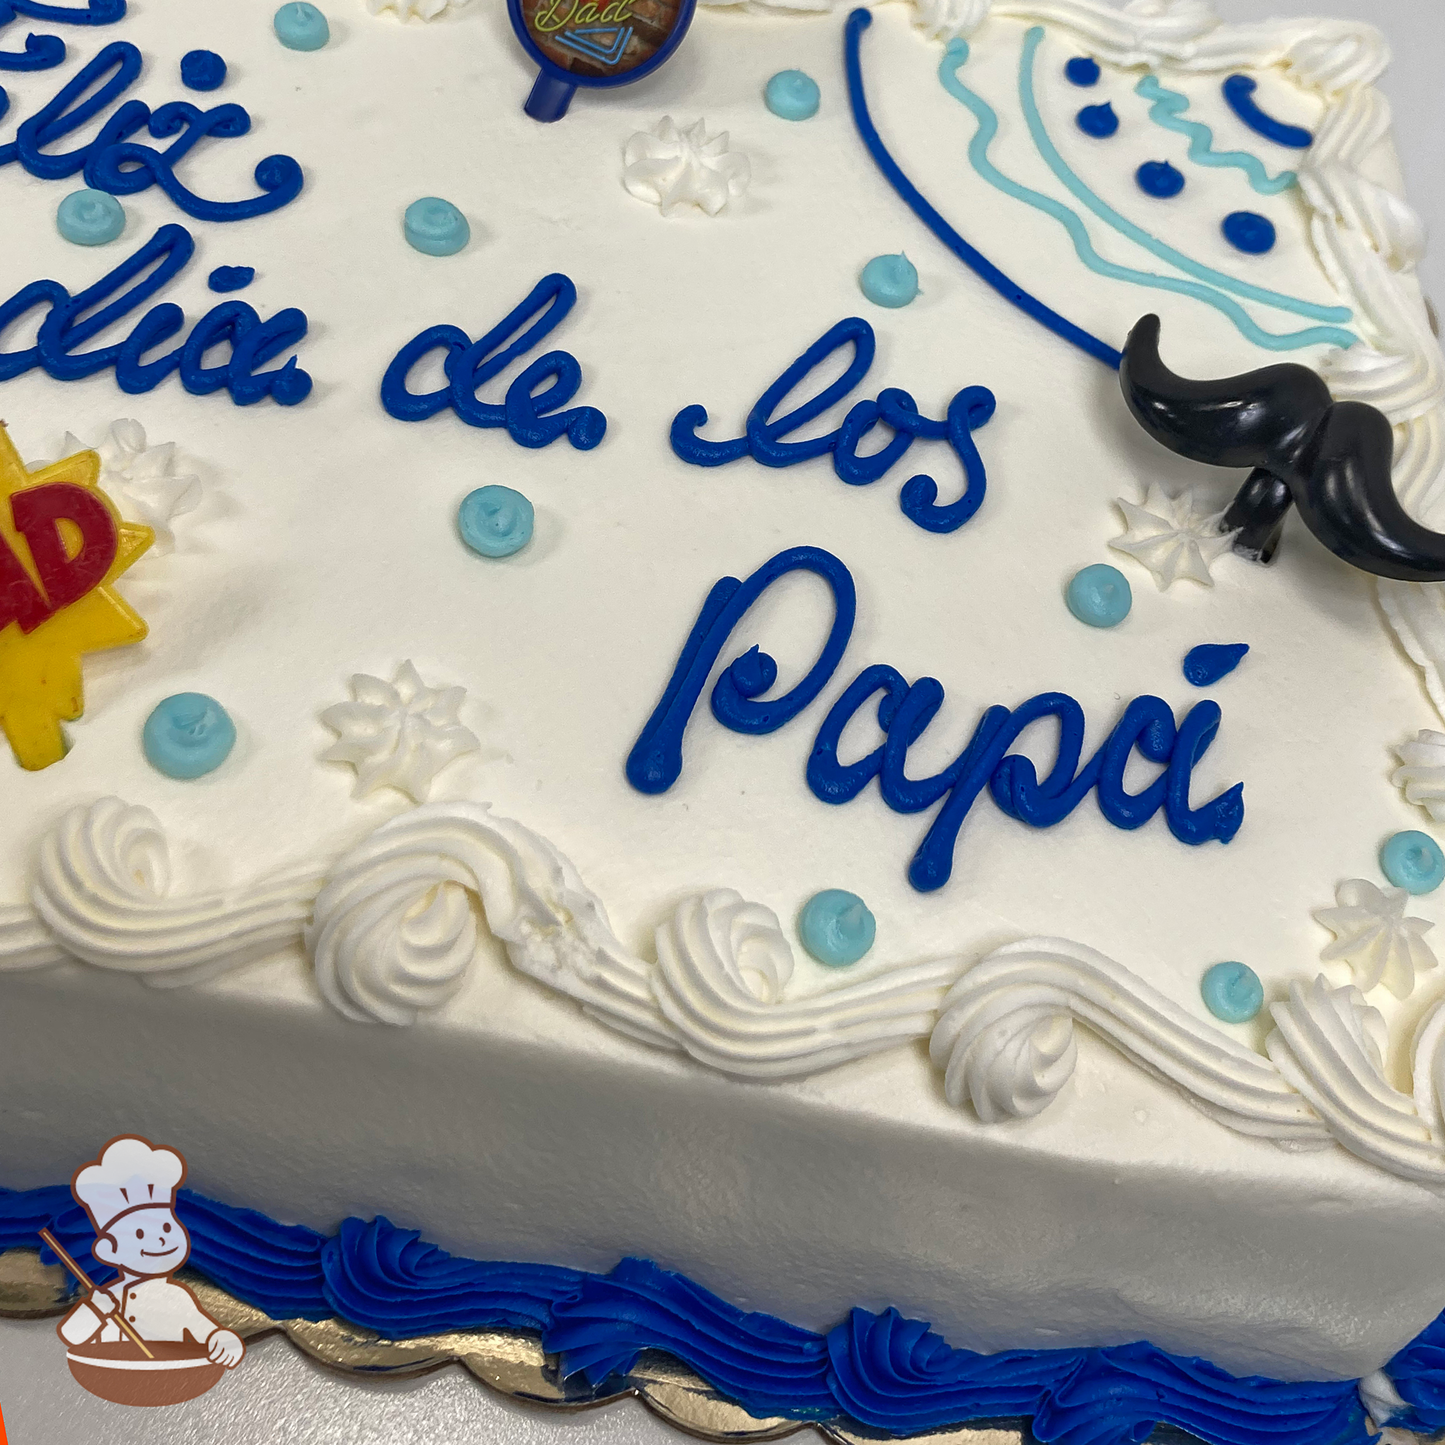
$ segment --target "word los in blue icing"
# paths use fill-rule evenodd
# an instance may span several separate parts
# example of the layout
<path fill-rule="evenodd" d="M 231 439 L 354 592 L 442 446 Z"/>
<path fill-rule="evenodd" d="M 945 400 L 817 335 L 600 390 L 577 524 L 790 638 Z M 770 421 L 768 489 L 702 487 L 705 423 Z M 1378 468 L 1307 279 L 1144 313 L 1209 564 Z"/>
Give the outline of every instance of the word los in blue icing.
<path fill-rule="evenodd" d="M 382 379 L 380 397 L 384 409 L 396 419 L 416 422 L 450 408 L 466 423 L 477 428 L 505 428 L 516 443 L 534 449 L 545 447 L 565 434 L 574 449 L 589 450 L 601 443 L 608 423 L 602 411 L 586 405 L 561 411 L 579 390 L 583 374 L 576 358 L 564 350 L 549 351 L 526 367 L 509 386 L 503 403 L 484 403 L 476 394 L 479 388 L 538 345 L 571 311 L 577 296 L 575 284 L 562 273 L 553 273 L 540 280 L 528 296 L 497 325 L 475 342 L 459 327 L 441 324 L 421 332 L 397 353 Z M 426 355 L 445 349 L 447 385 L 431 393 L 413 393 L 407 384 L 410 373 Z M 537 388 L 546 382 L 552 383 L 538 394 Z"/>
<path fill-rule="evenodd" d="M 952 1348 L 924 1322 L 856 1308 L 826 1336 L 762 1313 L 741 1311 L 687 1278 L 640 1259 L 626 1259 L 605 1276 L 557 1266 L 477 1261 L 454 1257 L 384 1219 L 348 1218 L 331 1237 L 181 1189 L 175 1207 L 192 1240 L 191 1264 L 204 1278 L 276 1319 L 345 1319 L 394 1340 L 469 1328 L 537 1330 L 566 1378 L 583 1378 L 595 1389 L 631 1369 L 642 1350 L 658 1349 L 686 1363 L 716 1389 L 760 1418 L 851 1420 L 887 1434 L 913 1434 L 982 1419 L 1029 1418 L 1036 1438 L 1058 1445 L 1133 1445 L 1162 1423 L 1219 1445 L 1371 1445 L 1357 1380 L 1305 1383 L 1234 1377 L 1203 1360 L 1174 1356 L 1145 1343 L 1092 1349 L 1008 1350 L 986 1355 Z M 95 1232 L 64 1184 L 20 1192 L 0 1191 L 0 1250 L 40 1248 L 41 1263 L 56 1263 L 37 1233 L 47 1227 L 99 1285 L 114 1273 L 89 1254 Z M 1428 1434 L 1445 1427 L 1445 1319 L 1444 1314 L 1385 1366 L 1405 1406 L 1387 1424 Z"/>
<path fill-rule="evenodd" d="M 849 803 L 875 778 L 883 801 L 895 812 L 909 814 L 939 808 L 908 869 L 909 880 L 918 891 L 934 891 L 949 881 L 961 826 L 985 786 L 1002 812 L 1040 829 L 1062 822 L 1092 791 L 1105 818 L 1119 829 L 1140 828 L 1162 809 L 1174 836 L 1188 845 L 1232 841 L 1244 819 L 1243 784 L 1236 785 L 1197 809 L 1190 806 L 1191 774 L 1216 737 L 1223 716 L 1216 703 L 1201 701 L 1177 725 L 1170 705 L 1151 695 L 1134 699 L 1105 743 L 1081 766 L 1085 721 L 1082 706 L 1064 693 L 1042 693 L 1017 708 L 989 707 L 959 757 L 935 776 L 915 780 L 906 774 L 908 752 L 939 712 L 946 696 L 942 684 L 927 676 L 912 684 L 889 665 L 867 666 L 837 700 L 818 730 L 806 770 L 808 786 L 822 802 Z M 833 676 L 849 643 L 856 614 L 856 593 L 850 572 L 840 560 L 820 548 L 797 547 L 778 554 L 745 581 L 725 577 L 712 587 L 661 698 L 625 764 L 629 782 L 642 793 L 664 793 L 682 772 L 682 738 L 705 683 L 739 621 L 776 581 L 794 571 L 810 571 L 825 580 L 834 596 L 834 620 L 818 658 L 801 682 L 780 698 L 762 698 L 779 675 L 775 659 L 755 646 L 724 668 L 710 695 L 713 716 L 733 732 L 761 735 L 776 731 L 810 704 Z M 877 719 L 885 740 L 862 760 L 844 764 L 837 754 L 847 724 L 878 694 Z M 1032 760 L 1009 750 L 1035 723 L 1056 719 L 1059 739 L 1055 763 L 1042 782 Z M 1163 771 L 1137 795 L 1125 791 L 1125 774 L 1134 752 Z"/>
<path fill-rule="evenodd" d="M 1257 81 L 1247 75 L 1237 74 L 1229 77 L 1222 84 L 1223 96 L 1236 117 L 1257 134 L 1282 146 L 1298 149 L 1308 149 L 1313 143 L 1314 135 L 1307 129 L 1278 121 L 1265 113 L 1253 98 L 1257 88 Z"/>
<path fill-rule="evenodd" d="M 6 26 L 19 16 L 51 23 L 96 26 L 112 24 L 125 17 L 127 0 L 90 0 L 79 6 L 62 6 L 34 0 L 0 0 L 0 28 Z M 67 51 L 65 43 L 59 36 L 30 33 L 21 52 L 0 51 L 0 70 L 35 71 L 52 68 L 64 62 Z M 0 103 L 0 115 L 6 108 Z"/>
<path fill-rule="evenodd" d="M 271 155 L 258 162 L 253 174 L 262 195 L 227 203 L 203 198 L 188 189 L 175 173 L 177 166 L 204 137 L 237 138 L 250 132 L 251 118 L 242 106 L 226 103 L 204 110 L 187 101 L 172 101 L 154 110 L 135 98 L 118 104 L 91 141 L 71 151 L 53 154 L 46 149 L 90 122 L 116 102 L 140 78 L 143 57 L 133 44 L 117 41 L 106 46 L 43 107 L 19 126 L 15 141 L 0 147 L 0 166 L 18 161 L 25 170 L 40 179 L 62 179 L 82 171 L 88 186 L 117 195 L 135 194 L 156 184 L 185 213 L 197 219 L 217 222 L 244 219 L 275 211 L 296 198 L 304 183 L 300 165 L 288 155 Z M 176 138 L 162 150 L 129 139 L 144 129 L 155 139 Z"/>
<path fill-rule="evenodd" d="M 677 414 L 671 428 L 671 448 L 683 460 L 697 466 L 717 467 L 749 455 L 764 466 L 780 468 L 831 453 L 836 476 L 851 486 L 867 485 L 880 479 L 903 457 L 916 438 L 947 439 L 964 467 L 966 488 L 957 500 L 940 506 L 935 479 L 921 474 L 908 479 L 899 493 L 899 505 L 905 516 L 927 531 L 949 533 L 969 522 L 983 501 L 987 485 L 985 468 L 971 434 L 992 419 L 996 404 L 994 394 L 982 385 L 964 388 L 953 397 L 941 422 L 921 415 L 910 392 L 886 387 L 875 400 L 857 401 L 834 432 L 801 441 L 788 442 L 783 439 L 813 421 L 853 391 L 867 375 L 876 353 L 876 339 L 870 324 L 854 316 L 836 324 L 798 358 L 767 389 L 749 414 L 744 437 L 716 443 L 696 435 L 709 418 L 705 407 L 693 404 Z M 781 417 L 774 417 L 781 403 L 844 345 L 852 345 L 852 360 L 839 378 Z M 876 452 L 858 455 L 865 437 L 881 423 L 894 431 L 891 439 Z"/>
<path fill-rule="evenodd" d="M 309 322 L 302 311 L 288 307 L 265 322 L 245 301 L 229 300 L 216 305 L 197 322 L 184 342 L 168 353 L 147 359 L 147 354 L 185 329 L 186 319 L 180 306 L 166 301 L 147 310 L 124 340 L 82 352 L 76 350 L 129 314 L 178 275 L 193 257 L 195 242 L 184 226 L 168 224 L 100 281 L 73 296 L 59 281 L 33 281 L 0 306 L 0 345 L 10 327 L 35 308 L 48 308 L 33 346 L 17 351 L 0 351 L 0 383 L 38 367 L 58 382 L 76 380 L 113 367 L 119 388 L 130 394 L 147 393 L 174 370 L 187 391 L 200 396 L 227 389 L 236 405 L 249 405 L 269 396 L 280 405 L 295 405 L 309 394 L 313 381 L 292 356 L 281 367 L 266 371 L 256 370 L 305 337 Z M 232 353 L 226 361 L 207 364 L 209 352 L 226 344 Z"/>

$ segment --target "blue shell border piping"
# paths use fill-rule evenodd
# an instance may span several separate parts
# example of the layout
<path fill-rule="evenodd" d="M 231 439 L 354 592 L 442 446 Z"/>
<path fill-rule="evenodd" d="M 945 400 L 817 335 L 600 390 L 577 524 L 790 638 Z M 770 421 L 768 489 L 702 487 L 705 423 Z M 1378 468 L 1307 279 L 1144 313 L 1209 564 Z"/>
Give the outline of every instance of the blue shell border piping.
<path fill-rule="evenodd" d="M 279 1320 L 340 1318 L 396 1340 L 453 1330 L 492 1328 L 535 1330 L 566 1376 L 582 1375 L 592 1387 L 629 1372 L 643 1350 L 670 1354 L 755 1416 L 819 1421 L 845 1419 L 897 1435 L 974 1421 L 1026 1417 L 1044 1445 L 1140 1445 L 1158 1424 L 1172 1425 L 1214 1445 L 1361 1445 L 1372 1439 L 1356 1382 L 1286 1383 L 1259 1377 L 1237 1378 L 1202 1360 L 1174 1357 L 1146 1343 L 1096 1349 L 1013 1350 L 987 1355 L 952 1348 L 923 1322 L 857 1309 L 825 1336 L 768 1315 L 741 1311 L 684 1277 L 644 1260 L 626 1259 L 605 1276 L 549 1265 L 484 1262 L 455 1258 L 384 1219 L 347 1219 L 331 1237 L 181 1190 L 176 1210 L 192 1237 L 191 1267 L 237 1298 Z M 55 1263 L 37 1232 L 47 1226 L 100 1284 L 111 1274 L 89 1254 L 94 1232 L 64 1184 L 27 1191 L 0 1190 L 0 1250 L 40 1248 L 43 1262 Z M 1423 1433 L 1445 1430 L 1445 1321 L 1444 1314 L 1385 1367 L 1407 1408 L 1387 1423 Z"/>

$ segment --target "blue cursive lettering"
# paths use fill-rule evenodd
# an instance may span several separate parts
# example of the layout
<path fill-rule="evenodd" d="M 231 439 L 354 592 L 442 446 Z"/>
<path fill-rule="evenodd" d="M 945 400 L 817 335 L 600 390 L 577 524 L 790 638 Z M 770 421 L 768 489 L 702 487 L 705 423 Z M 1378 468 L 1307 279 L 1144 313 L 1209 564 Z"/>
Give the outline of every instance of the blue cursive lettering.
<path fill-rule="evenodd" d="M 971 434 L 992 419 L 996 404 L 994 394 L 982 385 L 965 388 L 953 397 L 942 422 L 921 415 L 913 396 L 898 388 L 884 389 L 876 400 L 857 401 L 834 432 L 802 441 L 783 440 L 825 413 L 862 383 L 872 365 L 877 344 L 873 330 L 867 321 L 853 316 L 838 323 L 814 343 L 771 384 L 749 414 L 744 437 L 716 443 L 696 435 L 709 418 L 703 405 L 691 405 L 676 415 L 671 430 L 672 449 L 682 460 L 698 466 L 716 467 L 749 455 L 763 465 L 780 468 L 831 453 L 836 476 L 851 486 L 867 485 L 880 479 L 908 451 L 915 439 L 948 440 L 963 466 L 966 484 L 960 498 L 940 506 L 935 479 L 923 474 L 912 476 L 900 490 L 900 510 L 925 530 L 942 533 L 956 531 L 975 515 L 986 493 L 986 471 Z M 819 366 L 845 345 L 852 345 L 852 357 L 842 375 L 808 400 L 780 417 L 774 415 L 791 393 Z M 858 447 L 880 422 L 895 433 L 878 451 L 860 456 Z"/>
<path fill-rule="evenodd" d="M 174 370 L 187 391 L 201 396 L 225 388 L 237 405 L 249 405 L 269 395 L 280 405 L 295 405 L 309 394 L 313 381 L 292 356 L 280 368 L 259 372 L 255 369 L 301 340 L 307 332 L 307 317 L 296 308 L 287 308 L 265 322 L 249 304 L 235 300 L 220 303 L 198 321 L 186 341 L 167 354 L 146 362 L 144 354 L 185 330 L 185 316 L 178 304 L 162 303 L 145 312 L 124 341 L 84 351 L 76 350 L 143 304 L 184 269 L 194 254 L 194 240 L 184 226 L 168 224 L 100 281 L 75 295 L 53 279 L 33 281 L 0 306 L 0 343 L 9 327 L 40 306 L 48 308 L 32 347 L 14 352 L 0 351 L 0 382 L 39 367 L 59 382 L 78 379 L 112 367 L 121 390 L 134 394 L 148 392 Z M 227 362 L 206 366 L 207 351 L 224 343 L 231 349 Z"/>
<path fill-rule="evenodd" d="M 808 787 L 823 802 L 844 805 L 875 780 L 886 806 L 903 815 L 938 809 L 908 868 L 909 880 L 918 891 L 935 891 L 950 879 L 960 830 L 985 788 L 1002 812 L 1033 827 L 1050 828 L 1066 819 L 1092 791 L 1105 820 L 1122 829 L 1137 829 L 1163 810 L 1173 836 L 1188 845 L 1231 841 L 1244 821 L 1243 784 L 1235 785 L 1197 809 L 1190 805 L 1192 773 L 1217 736 L 1223 714 L 1212 700 L 1198 703 L 1177 726 L 1171 706 L 1153 695 L 1134 698 L 1104 743 L 1084 762 L 1085 715 L 1078 701 L 1060 692 L 1039 694 L 1016 708 L 988 707 L 955 761 L 933 776 L 915 779 L 907 774 L 908 753 L 936 717 L 946 697 L 942 683 L 927 676 L 911 684 L 891 665 L 865 667 L 834 703 L 818 730 L 806 769 Z M 778 677 L 774 658 L 754 648 L 725 668 L 712 691 L 712 714 L 734 732 L 767 733 L 791 720 L 818 696 L 840 664 L 853 630 L 855 595 L 851 575 L 839 559 L 820 549 L 801 546 L 777 555 L 743 583 L 726 577 L 714 586 L 687 640 L 661 701 L 628 756 L 627 775 L 634 788 L 650 793 L 666 792 L 682 771 L 682 734 L 721 651 L 742 616 L 774 582 L 791 571 L 810 570 L 827 580 L 835 598 L 835 621 L 818 659 L 803 681 L 781 698 L 762 698 Z M 882 741 L 856 762 L 842 762 L 837 752 L 845 729 L 873 698 Z M 1059 728 L 1053 763 L 1042 780 L 1032 759 L 1012 749 L 1030 728 L 1053 720 Z M 1162 771 L 1138 793 L 1127 792 L 1124 778 L 1133 754 Z"/>
<path fill-rule="evenodd" d="M 0 0 L 0 29 L 20 16 L 52 23 L 94 26 L 111 24 L 123 18 L 126 12 L 126 0 L 92 0 L 78 8 L 43 3 L 39 0 Z M 67 46 L 59 36 L 30 33 L 21 52 L 0 51 L 0 70 L 35 71 L 51 68 L 64 62 Z M 6 109 L 4 92 L 0 90 L 0 115 Z"/>
<path fill-rule="evenodd" d="M 576 301 L 576 286 L 566 275 L 554 273 L 543 278 L 517 307 L 475 343 L 458 327 L 442 324 L 426 329 L 405 345 L 389 365 L 381 385 L 381 403 L 390 416 L 405 421 L 421 421 L 450 407 L 467 424 L 480 428 L 505 428 L 516 443 L 534 449 L 545 447 L 565 434 L 573 447 L 587 451 L 601 443 L 608 423 L 601 410 L 585 406 L 558 411 L 574 397 L 582 382 L 581 366 L 568 351 L 548 351 L 525 368 L 509 386 L 503 404 L 482 402 L 476 394 L 479 388 L 538 345 L 569 313 Z M 413 393 L 406 385 L 411 372 L 426 355 L 444 349 L 447 385 L 430 393 Z M 552 383 L 538 394 L 537 388 L 548 380 Z"/>

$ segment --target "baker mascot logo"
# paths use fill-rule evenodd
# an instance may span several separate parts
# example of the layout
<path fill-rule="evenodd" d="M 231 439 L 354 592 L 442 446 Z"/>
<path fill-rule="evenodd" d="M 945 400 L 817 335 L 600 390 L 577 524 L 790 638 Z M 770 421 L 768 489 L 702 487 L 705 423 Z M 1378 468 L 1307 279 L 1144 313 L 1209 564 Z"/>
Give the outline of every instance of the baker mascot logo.
<path fill-rule="evenodd" d="M 173 1404 L 200 1396 L 241 1361 L 245 1348 L 239 1336 L 207 1315 L 189 1289 L 171 1278 L 189 1257 L 190 1239 L 175 1211 L 175 1192 L 187 1174 L 183 1156 L 134 1135 L 111 1139 L 97 1159 L 78 1170 L 70 1183 L 73 1195 L 89 1217 L 98 1237 L 90 1250 L 94 1259 L 117 1270 L 119 1276 L 100 1288 L 46 1230 L 46 1241 L 89 1293 L 57 1326 L 72 1374 L 90 1392 L 114 1403 L 150 1406 Z"/>

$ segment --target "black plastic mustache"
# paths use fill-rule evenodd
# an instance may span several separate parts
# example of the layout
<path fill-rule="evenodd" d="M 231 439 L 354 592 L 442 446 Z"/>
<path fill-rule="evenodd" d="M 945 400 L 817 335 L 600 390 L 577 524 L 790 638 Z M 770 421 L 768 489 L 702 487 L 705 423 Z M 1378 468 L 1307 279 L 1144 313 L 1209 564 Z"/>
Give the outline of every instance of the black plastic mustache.
<path fill-rule="evenodd" d="M 1378 410 L 1362 403 L 1334 401 L 1321 378 L 1301 364 L 1278 364 L 1230 379 L 1198 381 L 1171 373 L 1159 357 L 1160 319 L 1152 314 L 1141 319 L 1128 337 L 1120 373 L 1124 397 L 1134 417 L 1151 437 L 1179 455 L 1214 466 L 1254 468 L 1224 517 L 1225 530 L 1240 530 L 1233 549 L 1263 563 L 1274 557 L 1288 508 L 1295 504 L 1306 525 L 1328 549 L 1351 565 L 1372 574 L 1407 581 L 1445 581 L 1445 535 L 1421 527 L 1402 509 L 1391 482 L 1394 442 L 1390 421 Z"/>

